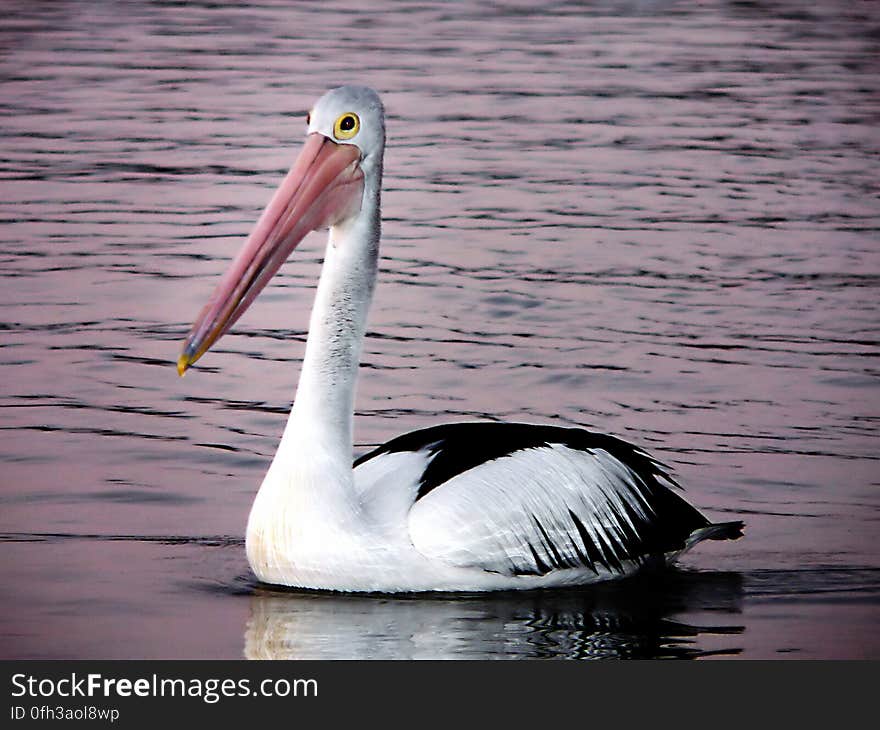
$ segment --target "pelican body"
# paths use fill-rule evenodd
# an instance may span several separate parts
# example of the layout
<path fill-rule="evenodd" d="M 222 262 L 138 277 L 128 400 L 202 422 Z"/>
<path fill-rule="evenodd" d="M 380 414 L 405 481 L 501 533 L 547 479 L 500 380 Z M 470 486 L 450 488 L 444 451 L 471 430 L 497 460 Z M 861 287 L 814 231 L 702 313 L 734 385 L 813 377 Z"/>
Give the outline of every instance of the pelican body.
<path fill-rule="evenodd" d="M 347 86 L 328 91 L 310 111 L 304 148 L 192 328 L 177 364 L 181 375 L 231 327 L 309 231 L 329 227 L 325 257 L 311 315 L 306 350 L 295 399 L 278 449 L 253 504 L 246 529 L 247 558 L 257 578 L 267 583 L 306 588 L 364 592 L 475 591 L 541 588 L 582 584 L 625 577 L 648 565 L 666 565 L 703 539 L 734 539 L 742 535 L 742 522 L 712 524 L 682 497 L 666 469 L 642 450 L 619 439 L 581 429 L 516 423 L 471 422 L 440 425 L 402 435 L 352 462 L 355 383 L 368 312 L 376 278 L 380 235 L 381 187 L 385 139 L 384 110 L 378 94 L 367 87 Z"/>

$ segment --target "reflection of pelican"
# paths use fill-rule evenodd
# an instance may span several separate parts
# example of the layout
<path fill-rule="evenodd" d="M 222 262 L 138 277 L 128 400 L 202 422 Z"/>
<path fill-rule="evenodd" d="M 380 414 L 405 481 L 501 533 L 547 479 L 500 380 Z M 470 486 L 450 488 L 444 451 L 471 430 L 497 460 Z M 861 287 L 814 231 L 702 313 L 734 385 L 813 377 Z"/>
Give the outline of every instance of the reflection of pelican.
<path fill-rule="evenodd" d="M 541 658 L 694 658 L 717 654 L 726 655 L 739 653 L 737 636 L 744 629 L 739 625 L 722 625 L 723 618 L 711 626 L 696 626 L 689 617 L 689 613 L 737 614 L 741 611 L 742 588 L 739 573 L 686 573 L 674 571 L 661 580 L 626 581 L 579 590 L 481 595 L 381 597 L 377 596 L 348 597 L 344 600 L 327 594 L 259 591 L 251 597 L 251 614 L 245 633 L 245 657 L 252 659 L 344 659 Z"/>
<path fill-rule="evenodd" d="M 262 581 L 279 584 L 352 591 L 396 591 L 517 589 L 589 583 L 630 574 L 647 562 L 670 561 L 701 540 L 739 538 L 743 523 L 712 524 L 674 491 L 665 470 L 641 450 L 618 439 L 577 429 L 506 423 L 470 423 L 442 425 L 400 436 L 351 464 L 354 387 L 367 312 L 375 282 L 380 232 L 380 195 L 385 134 L 383 108 L 376 93 L 364 87 L 343 87 L 327 93 L 311 111 L 304 149 L 191 331 L 178 364 L 181 374 L 231 327 L 309 230 L 330 227 L 330 236 L 310 323 L 308 342 L 295 402 L 277 454 L 254 502 L 247 530 L 247 554 L 253 570 Z"/>

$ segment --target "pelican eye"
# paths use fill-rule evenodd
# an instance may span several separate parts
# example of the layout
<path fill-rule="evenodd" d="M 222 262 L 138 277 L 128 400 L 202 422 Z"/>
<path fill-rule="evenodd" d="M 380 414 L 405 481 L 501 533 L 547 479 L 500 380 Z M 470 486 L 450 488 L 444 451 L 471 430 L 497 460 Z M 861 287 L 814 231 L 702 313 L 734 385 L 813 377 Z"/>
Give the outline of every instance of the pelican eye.
<path fill-rule="evenodd" d="M 337 139 L 344 140 L 352 139 L 358 133 L 360 126 L 360 121 L 357 115 L 352 112 L 347 112 L 338 117 L 334 125 L 334 135 Z"/>

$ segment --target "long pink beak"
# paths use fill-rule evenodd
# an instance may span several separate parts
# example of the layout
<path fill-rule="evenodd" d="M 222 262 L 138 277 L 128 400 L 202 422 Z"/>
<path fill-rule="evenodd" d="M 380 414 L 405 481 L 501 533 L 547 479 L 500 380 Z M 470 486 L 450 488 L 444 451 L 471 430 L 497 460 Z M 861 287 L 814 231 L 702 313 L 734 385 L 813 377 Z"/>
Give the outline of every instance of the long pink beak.
<path fill-rule="evenodd" d="M 359 166 L 360 152 L 355 145 L 340 145 L 317 133 L 308 136 L 298 158 L 264 211 L 247 241 L 220 282 L 191 329 L 178 360 L 178 371 L 181 376 L 236 322 L 308 232 L 336 224 L 359 211 L 363 194 L 363 174 Z"/>

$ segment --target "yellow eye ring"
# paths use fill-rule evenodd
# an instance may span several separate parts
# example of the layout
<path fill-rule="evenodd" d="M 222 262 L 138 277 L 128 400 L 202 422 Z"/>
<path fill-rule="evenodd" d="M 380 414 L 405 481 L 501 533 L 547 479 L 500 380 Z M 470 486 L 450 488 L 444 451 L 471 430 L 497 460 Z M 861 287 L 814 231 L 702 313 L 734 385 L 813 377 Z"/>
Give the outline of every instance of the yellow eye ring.
<path fill-rule="evenodd" d="M 337 139 L 344 140 L 349 140 L 356 136 L 360 127 L 360 121 L 358 116 L 352 112 L 346 112 L 338 117 L 334 124 L 334 135 Z"/>

